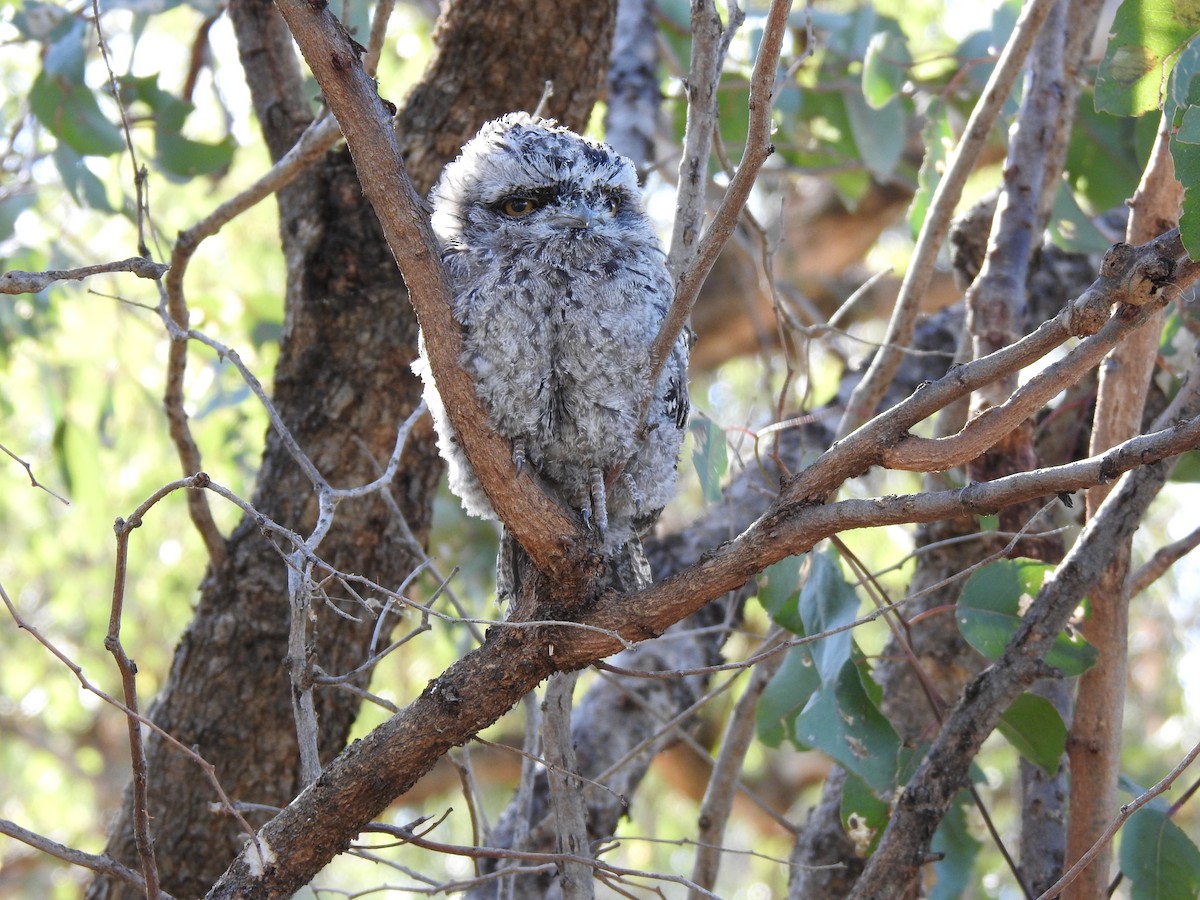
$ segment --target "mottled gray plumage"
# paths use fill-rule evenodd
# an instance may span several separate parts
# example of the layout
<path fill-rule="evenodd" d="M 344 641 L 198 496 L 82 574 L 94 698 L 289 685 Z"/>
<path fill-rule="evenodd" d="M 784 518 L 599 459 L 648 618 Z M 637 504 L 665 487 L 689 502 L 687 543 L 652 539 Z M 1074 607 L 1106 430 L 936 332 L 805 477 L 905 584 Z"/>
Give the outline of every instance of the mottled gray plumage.
<path fill-rule="evenodd" d="M 654 390 L 644 429 L 637 420 L 649 384 L 649 351 L 672 300 L 673 288 L 660 244 L 643 210 L 633 164 L 606 145 L 586 139 L 553 122 L 512 113 L 485 125 L 446 168 L 432 193 L 433 223 L 452 285 L 454 314 L 463 329 L 463 367 L 472 375 L 495 428 L 512 442 L 515 460 L 531 466 L 604 537 L 604 548 L 611 552 L 636 540 L 673 494 L 677 461 L 688 413 L 686 337 L 680 336 Z M 470 514 L 496 518 L 456 439 L 425 359 L 421 358 L 414 367 L 423 379 L 443 455 L 449 465 L 450 486 Z M 604 489 L 604 477 L 623 465 L 623 474 Z"/>

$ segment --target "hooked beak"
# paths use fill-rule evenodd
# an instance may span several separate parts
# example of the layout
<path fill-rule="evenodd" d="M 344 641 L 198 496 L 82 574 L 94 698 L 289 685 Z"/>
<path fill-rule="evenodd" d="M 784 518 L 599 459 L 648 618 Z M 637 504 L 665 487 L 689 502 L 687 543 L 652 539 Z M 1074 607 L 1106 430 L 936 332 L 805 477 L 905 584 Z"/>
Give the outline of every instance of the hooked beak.
<path fill-rule="evenodd" d="M 570 205 L 555 211 L 549 218 L 552 223 L 566 227 L 580 229 L 589 229 L 598 222 L 597 212 L 582 199 L 576 199 Z"/>

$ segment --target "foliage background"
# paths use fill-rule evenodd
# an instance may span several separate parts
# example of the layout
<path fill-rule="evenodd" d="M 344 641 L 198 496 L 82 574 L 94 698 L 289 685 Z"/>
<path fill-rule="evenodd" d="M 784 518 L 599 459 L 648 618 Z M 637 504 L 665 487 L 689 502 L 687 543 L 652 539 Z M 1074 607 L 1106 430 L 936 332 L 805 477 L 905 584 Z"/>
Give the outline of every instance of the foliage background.
<path fill-rule="evenodd" d="M 104 646 L 115 557 L 111 523 L 179 473 L 160 405 L 167 341 L 152 309 L 159 303 L 154 285 L 122 274 L 0 301 L 0 442 L 32 467 L 38 480 L 70 503 L 32 487 L 18 462 L 2 457 L 0 581 L 21 613 L 107 692 L 119 694 L 119 680 Z M 751 205 L 774 237 L 801 218 L 818 181 L 853 213 L 875 184 L 899 185 L 902 196 L 921 186 L 920 160 L 888 137 L 922 122 L 927 136 L 957 130 L 989 71 L 987 52 L 1005 40 L 1019 4 L 879 2 L 869 6 L 818 4 L 814 12 L 823 47 L 777 100 L 779 166 L 766 174 Z M 131 166 L 87 12 L 26 2 L 5 7 L 0 18 L 0 113 L 5 137 L 0 165 L 0 255 L 5 269 L 67 268 L 135 254 Z M 173 237 L 258 176 L 269 164 L 252 115 L 226 20 L 214 4 L 106 3 L 102 20 L 115 71 L 125 80 L 135 146 L 149 168 L 150 248 L 162 260 Z M 107 816 L 117 807 L 129 772 L 124 718 L 83 691 L 69 671 L 9 622 L 0 634 L 0 815 L 75 848 L 101 853 Z M 1197 733 L 1197 602 L 1195 568 L 1183 563 L 1138 601 L 1132 640 L 1124 770 L 1139 785 L 1154 782 L 1192 744 Z M 193 325 L 235 349 L 262 382 L 270 383 L 283 316 L 284 277 L 274 204 L 264 201 L 204 245 L 188 276 Z M 133 537 L 123 641 L 137 661 L 141 696 L 152 697 L 170 669 L 173 647 L 192 613 L 206 558 L 180 495 L 159 505 Z M 729 469 L 753 464 L 747 435 L 772 423 L 780 408 L 816 408 L 833 397 L 844 364 L 860 362 L 865 344 L 840 338 L 831 349 L 814 341 L 795 380 L 774 348 L 704 360 L 693 375 L 698 421 L 713 421 L 728 442 Z M 192 351 L 185 396 L 209 474 L 241 496 L 250 496 L 266 429 L 266 415 L 232 367 L 202 347 Z M 634 868 L 688 873 L 691 852 L 668 842 L 690 837 L 697 791 L 682 750 L 658 762 L 623 828 L 622 862 Z M 1136 124 L 1094 112 L 1086 95 L 1070 175 L 1076 201 L 1098 214 L 1130 196 L 1153 137 L 1155 114 Z M 454 588 L 478 616 L 489 617 L 494 534 L 444 495 L 437 503 L 429 551 L 443 569 L 459 566 Z M 885 229 L 836 273 L 783 271 L 793 285 L 836 306 L 869 273 L 902 268 L 913 243 L 901 202 L 891 204 Z M 395 653 L 374 675 L 372 691 L 401 706 L 470 645 L 464 632 L 438 623 L 416 653 Z M 431 50 L 432 10 L 417 2 L 396 7 L 378 73 L 383 97 L 399 98 L 420 74 Z M 780 792 L 788 819 L 801 821 L 819 786 L 812 753 L 757 743 L 744 775 L 759 790 Z M 19 896 L 76 897 L 87 875 L 6 840 L 0 844 L 0 890 Z M 722 97 L 722 138 L 734 159 L 744 139 L 745 81 L 756 35 L 750 26 L 734 42 Z M 686 3 L 662 2 L 660 31 L 673 56 L 663 68 L 668 142 L 683 130 L 678 66 L 686 66 Z M 1164 494 L 1136 545 L 1142 555 L 1194 528 L 1195 487 L 1178 482 Z M 394 806 L 388 817 L 399 824 L 448 806 L 456 809 L 437 832 L 440 841 L 471 843 L 470 821 L 447 781 L 432 778 L 428 792 Z M 732 474 L 703 456 L 692 466 L 694 443 L 686 451 L 682 495 L 663 521 L 665 531 L 683 528 L 713 500 L 701 482 Z M 979 763 L 1002 828 L 1011 828 L 1015 751 L 995 737 Z M 781 860 L 791 851 L 788 835 L 750 810 L 737 812 L 726 843 Z M 75 78 L 90 101 L 76 97 L 78 119 L 110 125 L 77 133 L 50 121 L 43 79 L 55 71 Z M 875 571 L 902 564 L 913 546 L 908 530 L 888 527 L 846 539 Z M 751 878 L 731 874 L 718 893 L 749 898 L 781 895 L 782 866 L 750 856 Z M 352 891 L 387 881 L 374 864 L 342 858 L 319 881 Z M 397 858 L 439 880 L 468 875 L 464 860 L 409 850 Z M 507 801 L 515 760 L 501 753 L 483 792 L 494 816 Z M 970 896 L 1010 896 L 999 865 L 984 852 Z M 206 54 L 188 105 L 183 100 L 199 27 L 211 20 Z M 732 700 L 720 697 L 705 710 L 701 739 L 711 745 Z M 996 183 L 999 152 L 976 174 L 963 208 Z M 856 339 L 878 339 L 884 307 L 861 316 L 850 327 Z M 1094 251 L 1108 244 L 1076 213 L 1073 247 Z M 492 741 L 520 742 L 520 708 L 484 735 Z M 892 473 L 863 493 L 917 490 L 916 480 Z M 369 5 L 348 1 L 339 16 L 365 34 Z M 880 652 L 886 632 L 878 625 L 855 632 L 867 654 Z M 895 81 L 882 46 L 917 61 Z M 749 635 L 765 632 L 768 616 L 752 604 L 743 627 Z M 387 714 L 369 705 L 354 730 L 362 735 Z M 650 206 L 669 211 L 670 187 L 659 179 Z M 1200 824 L 1193 805 L 1177 821 L 1195 841 Z M 240 513 L 217 505 L 218 523 L 228 532 Z M 839 78 L 866 83 L 867 99 L 854 99 Z M 886 581 L 899 595 L 910 570 L 900 566 Z M 428 598 L 438 582 L 424 575 L 412 595 Z M 748 240 L 732 252 L 745 266 L 755 250 Z"/>

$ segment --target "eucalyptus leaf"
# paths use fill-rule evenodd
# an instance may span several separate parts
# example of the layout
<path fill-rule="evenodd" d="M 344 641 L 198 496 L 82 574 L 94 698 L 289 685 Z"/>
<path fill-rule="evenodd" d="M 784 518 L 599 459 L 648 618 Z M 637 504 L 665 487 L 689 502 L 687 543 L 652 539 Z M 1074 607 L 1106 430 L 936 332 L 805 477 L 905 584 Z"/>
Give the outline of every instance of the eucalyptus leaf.
<path fill-rule="evenodd" d="M 808 702 L 813 693 L 820 687 L 820 680 L 806 645 L 790 647 L 783 663 L 767 685 L 756 708 L 756 732 L 761 741 L 771 747 L 778 747 L 783 739 L 794 732 L 796 717 Z"/>
<path fill-rule="evenodd" d="M 1200 896 L 1200 850 L 1184 831 L 1169 818 L 1161 804 L 1148 804 L 1137 811 L 1124 826 L 1118 858 L 1121 870 L 1131 883 L 1130 900 L 1179 900 Z"/>
<path fill-rule="evenodd" d="M 1033 601 L 1052 567 L 1034 560 L 1001 560 L 987 565 L 978 570 L 968 579 L 957 605 L 956 616 L 960 631 L 968 642 L 990 660 L 997 660 L 1023 621 L 1023 608 Z M 1045 661 L 1069 676 L 1080 675 L 1094 664 L 1098 651 L 1076 632 L 1059 634 Z"/>
<path fill-rule="evenodd" d="M 825 553 L 810 552 L 808 572 L 799 596 L 799 610 L 805 634 L 813 635 L 850 625 L 857 617 L 859 601 L 855 592 L 842 575 L 836 554 L 832 550 Z M 813 659 L 822 682 L 826 683 L 836 680 L 851 655 L 852 641 L 851 631 L 847 629 L 820 639 L 810 646 Z"/>
<path fill-rule="evenodd" d="M 694 441 L 692 460 L 697 473 L 705 500 L 712 503 L 718 502 L 721 498 L 721 481 L 728 468 L 728 459 L 725 433 L 716 423 L 706 417 L 694 416 L 690 425 Z"/>
<path fill-rule="evenodd" d="M 824 682 L 795 722 L 794 739 L 799 746 L 820 749 L 844 766 L 848 771 L 858 774 L 877 794 L 886 792 L 894 788 L 901 746 L 899 736 L 871 699 L 860 678 L 859 668 L 853 660 L 847 660 L 834 682 Z"/>
<path fill-rule="evenodd" d="M 1061 716 L 1053 704 L 1044 698 L 1030 693 L 1024 693 L 1017 698 L 1002 716 L 997 726 L 999 731 L 1025 758 L 1042 769 L 1048 775 L 1054 775 L 1058 770 L 1065 748 L 1067 731 Z"/>
<path fill-rule="evenodd" d="M 967 890 L 978 881 L 973 875 L 974 864 L 982 845 L 971 833 L 965 810 L 971 796 L 966 792 L 960 792 L 942 819 L 930 845 L 931 851 L 942 856 L 934 865 L 936 881 L 929 894 L 930 900 L 955 900 L 966 895 Z"/>
<path fill-rule="evenodd" d="M 111 155 L 123 149 L 124 143 L 120 131 L 102 112 L 92 91 L 81 83 L 73 82 L 61 77 L 51 76 L 43 71 L 35 80 L 29 94 L 30 108 L 46 128 L 57 138 L 81 155 Z"/>
<path fill-rule="evenodd" d="M 1111 37 L 1097 75 L 1096 109 L 1122 115 L 1134 115 L 1161 108 L 1166 94 L 1166 78 L 1170 71 L 1172 60 L 1200 29 L 1200 4 L 1195 0 L 1124 0 L 1115 16 Z"/>

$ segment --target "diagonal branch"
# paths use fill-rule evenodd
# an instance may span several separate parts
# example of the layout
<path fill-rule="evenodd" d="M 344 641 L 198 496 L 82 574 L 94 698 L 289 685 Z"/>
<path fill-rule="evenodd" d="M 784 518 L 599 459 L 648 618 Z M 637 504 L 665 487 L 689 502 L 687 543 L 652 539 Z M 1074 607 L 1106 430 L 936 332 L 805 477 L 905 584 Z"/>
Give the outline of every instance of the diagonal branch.
<path fill-rule="evenodd" d="M 288 0 L 277 4 L 340 125 L 369 201 L 375 210 L 385 236 L 405 280 L 424 333 L 431 366 L 453 426 L 494 509 L 541 570 L 557 577 L 584 570 L 582 549 L 588 543 L 574 515 L 544 488 L 529 466 L 517 473 L 506 441 L 489 426 L 487 414 L 477 396 L 470 376 L 457 365 L 462 353 L 461 332 L 451 313 L 450 295 L 427 214 L 404 169 L 389 110 L 378 96 L 375 82 L 366 74 L 352 40 L 326 6 Z"/>

